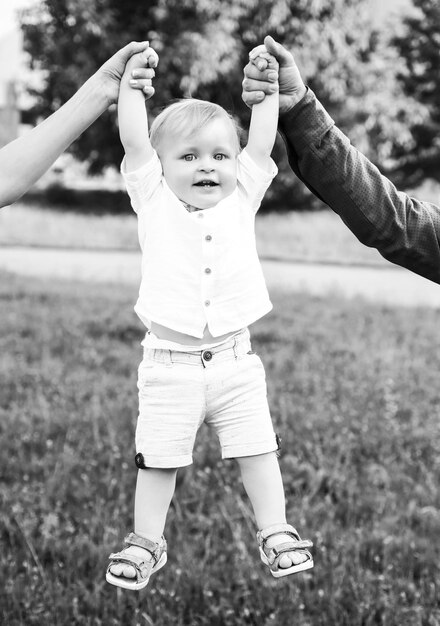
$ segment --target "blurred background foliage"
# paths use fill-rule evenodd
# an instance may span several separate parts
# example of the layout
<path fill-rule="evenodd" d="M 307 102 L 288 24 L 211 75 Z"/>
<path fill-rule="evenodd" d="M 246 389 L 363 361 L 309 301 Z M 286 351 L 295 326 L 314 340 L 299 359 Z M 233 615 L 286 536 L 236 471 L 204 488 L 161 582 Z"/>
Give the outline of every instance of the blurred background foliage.
<path fill-rule="evenodd" d="M 395 143 L 393 155 L 399 167 L 401 177 L 408 179 L 411 186 L 428 177 L 440 181 L 440 82 L 439 78 L 440 58 L 440 4 L 438 0 L 414 0 L 414 4 L 419 13 L 405 18 L 403 31 L 394 38 L 393 42 L 405 64 L 403 70 L 399 72 L 397 77 L 407 97 L 415 101 L 420 109 L 427 111 L 428 115 L 411 119 L 410 130 L 412 142 L 407 146 Z"/>
<path fill-rule="evenodd" d="M 437 75 L 440 59 L 440 6 L 437 0 L 414 0 L 412 12 L 382 23 L 372 18 L 370 0 L 150 0 L 143 2 L 127 0 L 42 0 L 40 4 L 23 11 L 20 18 L 31 66 L 45 73 L 44 87 L 35 95 L 34 116 L 46 116 L 60 106 L 117 49 L 131 40 L 149 40 L 160 54 L 160 64 L 155 81 L 156 94 L 147 106 L 152 116 L 173 99 L 191 96 L 215 101 L 233 113 L 246 130 L 250 115 L 241 99 L 242 72 L 250 49 L 261 42 L 266 34 L 271 34 L 293 52 L 305 80 L 352 142 L 397 183 L 417 184 L 428 176 L 440 180 L 439 154 L 440 146 L 440 82 Z M 119 165 L 122 155 L 116 124 L 115 108 L 101 117 L 71 148 L 76 157 L 88 162 L 90 174 L 100 172 L 107 165 Z M 280 139 L 275 149 L 275 157 L 280 166 L 280 173 L 266 197 L 266 206 L 294 209 L 310 208 L 310 197 L 302 184 L 295 180 L 288 167 Z"/>

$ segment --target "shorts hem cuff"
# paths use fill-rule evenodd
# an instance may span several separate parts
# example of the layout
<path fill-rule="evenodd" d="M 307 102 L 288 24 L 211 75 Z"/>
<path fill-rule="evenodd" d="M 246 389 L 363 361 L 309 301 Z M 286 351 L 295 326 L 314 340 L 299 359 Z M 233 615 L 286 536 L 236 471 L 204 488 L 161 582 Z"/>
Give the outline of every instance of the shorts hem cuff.
<path fill-rule="evenodd" d="M 228 459 L 259 455 L 271 452 L 275 452 L 279 449 L 277 444 L 274 440 L 270 440 L 272 441 L 253 445 L 237 446 L 229 446 L 222 450 L 222 459 Z"/>
<path fill-rule="evenodd" d="M 192 455 L 183 455 L 172 457 L 164 457 L 160 456 L 148 455 L 143 453 L 143 458 L 144 464 L 146 468 L 167 469 L 183 467 L 191 465 L 193 462 Z"/>

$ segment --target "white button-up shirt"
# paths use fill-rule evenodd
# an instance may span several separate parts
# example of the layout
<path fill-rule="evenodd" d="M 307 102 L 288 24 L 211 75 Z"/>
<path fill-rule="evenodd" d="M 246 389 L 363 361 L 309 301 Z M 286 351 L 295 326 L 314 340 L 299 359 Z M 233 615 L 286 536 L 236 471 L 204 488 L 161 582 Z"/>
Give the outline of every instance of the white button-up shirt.
<path fill-rule="evenodd" d="M 245 149 L 238 156 L 236 189 L 212 208 L 189 212 L 168 186 L 163 176 L 161 164 L 157 154 L 136 171 L 126 173 L 124 160 L 121 169 L 133 208 L 137 214 L 139 240 L 142 251 L 142 279 L 135 311 L 148 329 L 152 321 L 179 332 L 202 339 L 206 325 L 214 337 L 245 327 L 269 312 L 272 308 L 256 249 L 254 219 L 264 194 L 277 172 L 276 164 L 272 162 L 270 172 L 258 168 Z"/>

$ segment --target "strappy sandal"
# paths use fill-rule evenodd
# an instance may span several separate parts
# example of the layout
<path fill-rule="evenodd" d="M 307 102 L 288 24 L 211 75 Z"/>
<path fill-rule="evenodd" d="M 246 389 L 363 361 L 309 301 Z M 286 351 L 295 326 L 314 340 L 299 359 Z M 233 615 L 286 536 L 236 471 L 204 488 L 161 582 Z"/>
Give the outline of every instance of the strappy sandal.
<path fill-rule="evenodd" d="M 164 566 L 167 560 L 167 544 L 163 536 L 159 543 L 155 543 L 132 532 L 125 537 L 124 542 L 127 546 L 136 546 L 145 549 L 152 558 L 144 558 L 128 553 L 125 549 L 119 552 L 110 554 L 109 558 L 111 562 L 107 568 L 106 579 L 110 584 L 132 590 L 139 590 L 145 588 L 149 582 L 150 576 Z M 129 578 L 122 576 L 117 576 L 111 573 L 110 568 L 114 565 L 119 563 L 132 566 L 136 574 L 135 578 Z"/>
<path fill-rule="evenodd" d="M 314 565 L 312 556 L 308 549 L 312 547 L 313 543 L 309 540 L 301 540 L 299 535 L 295 528 L 288 524 L 277 524 L 269 527 L 257 532 L 257 539 L 259 544 L 260 556 L 263 563 L 268 566 L 272 575 L 277 578 L 303 571 L 313 568 Z M 297 552 L 308 557 L 302 563 L 294 564 L 288 568 L 283 568 L 279 566 L 279 562 L 282 556 L 290 552 Z M 265 544 L 269 538 L 281 534 L 288 535 L 292 538 L 270 548 Z"/>

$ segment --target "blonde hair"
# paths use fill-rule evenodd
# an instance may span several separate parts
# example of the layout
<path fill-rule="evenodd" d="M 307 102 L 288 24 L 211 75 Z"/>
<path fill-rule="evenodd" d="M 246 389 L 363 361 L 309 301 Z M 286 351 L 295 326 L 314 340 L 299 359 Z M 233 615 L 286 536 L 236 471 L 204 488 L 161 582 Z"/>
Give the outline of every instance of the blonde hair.
<path fill-rule="evenodd" d="M 197 99 L 189 98 L 185 98 L 174 103 L 168 106 L 156 117 L 151 125 L 150 132 L 150 143 L 160 153 L 160 144 L 165 134 L 169 133 L 178 134 L 187 137 L 207 124 L 214 119 L 220 117 L 226 120 L 230 123 L 236 142 L 235 148 L 237 155 L 240 151 L 240 128 L 232 116 L 222 107 L 214 103 Z"/>

